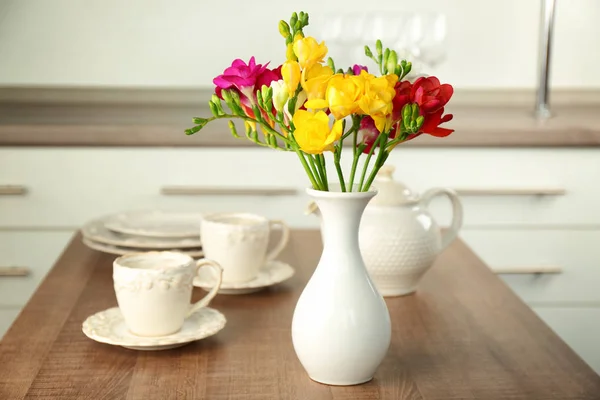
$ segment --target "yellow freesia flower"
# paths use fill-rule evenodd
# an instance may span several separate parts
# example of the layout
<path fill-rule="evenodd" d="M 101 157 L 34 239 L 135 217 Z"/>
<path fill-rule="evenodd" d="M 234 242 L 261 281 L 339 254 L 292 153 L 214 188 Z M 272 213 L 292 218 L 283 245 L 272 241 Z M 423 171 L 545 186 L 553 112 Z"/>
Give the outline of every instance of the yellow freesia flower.
<path fill-rule="evenodd" d="M 301 85 L 306 92 L 308 100 L 319 99 L 324 99 L 328 81 L 333 75 L 332 69 L 328 66 L 324 66 L 320 64 L 315 64 L 309 68 L 303 70 L 302 73 Z"/>
<path fill-rule="evenodd" d="M 289 97 L 293 97 L 296 91 L 301 79 L 301 72 L 299 63 L 295 61 L 286 61 L 282 66 L 281 71 L 282 77 L 288 89 L 288 93 Z"/>
<path fill-rule="evenodd" d="M 295 127 L 294 136 L 301 150 L 309 154 L 320 154 L 324 152 L 333 150 L 333 143 L 341 138 L 343 126 L 341 120 L 336 121 L 330 129 L 330 119 L 325 112 L 321 111 L 314 113 L 304 110 L 298 110 L 293 117 L 293 122 Z"/>
<path fill-rule="evenodd" d="M 364 81 L 364 93 L 358 102 L 359 108 L 363 113 L 372 117 L 375 122 L 376 128 L 381 132 L 389 130 L 391 123 L 391 115 L 393 107 L 392 101 L 395 95 L 394 87 L 398 80 L 398 76 L 394 74 L 384 75 L 386 76 L 376 77 L 362 70 L 361 75 Z"/>
<path fill-rule="evenodd" d="M 300 37 L 295 39 L 293 47 L 294 52 L 302 69 L 308 68 L 315 64 L 323 62 L 328 50 L 324 42 L 319 43 L 312 37 Z"/>
<path fill-rule="evenodd" d="M 340 120 L 351 114 L 359 111 L 359 103 L 364 91 L 364 77 L 351 75 L 337 74 L 328 81 L 324 100 L 317 99 L 307 102 L 306 107 L 313 109 L 329 108 L 336 120 Z"/>

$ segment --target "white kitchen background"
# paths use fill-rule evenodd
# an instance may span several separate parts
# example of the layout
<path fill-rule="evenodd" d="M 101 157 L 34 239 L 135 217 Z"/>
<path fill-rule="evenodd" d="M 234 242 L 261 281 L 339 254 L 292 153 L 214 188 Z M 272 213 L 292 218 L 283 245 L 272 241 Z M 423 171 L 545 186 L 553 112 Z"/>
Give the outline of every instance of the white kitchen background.
<path fill-rule="evenodd" d="M 27 266 L 33 273 L 25 278 L 0 278 L 0 336 L 9 326 L 79 226 L 93 217 L 121 210 L 156 207 L 218 211 L 236 209 L 258 212 L 274 218 L 284 218 L 295 227 L 318 227 L 316 218 L 303 215 L 306 200 L 301 190 L 307 183 L 293 156 L 254 148 L 74 148 L 0 148 L 0 184 L 24 185 L 28 195 L 0 197 L 0 265 Z M 596 343 L 600 332 L 600 192 L 597 179 L 600 174 L 600 151 L 594 149 L 407 148 L 394 153 L 389 162 L 397 167 L 396 177 L 419 192 L 433 186 L 446 186 L 465 190 L 491 190 L 488 195 L 464 195 L 465 225 L 461 237 L 496 271 L 551 271 L 559 274 L 502 274 L 503 279 L 596 370 L 600 372 L 600 351 Z M 282 62 L 283 46 L 277 31 L 277 21 L 299 8 L 299 2 L 262 0 L 249 1 L 147 0 L 0 0 L 0 86 L 164 87 L 169 88 L 205 87 L 235 58 Z M 446 60 L 429 72 L 461 89 L 534 89 L 536 82 L 540 13 L 540 0 L 443 0 L 417 1 L 381 0 L 377 2 L 306 0 L 301 5 L 315 20 L 335 12 L 359 13 L 364 11 L 396 13 L 436 11 L 447 16 Z M 552 88 L 600 89 L 600 23 L 600 0 L 558 0 L 551 82 Z M 267 188 L 290 187 L 299 193 L 279 197 L 243 196 L 182 197 L 161 195 L 161 188 L 171 185 L 194 185 Z M 495 189 L 524 188 L 524 196 L 494 195 Z M 434 213 L 443 221 L 448 221 L 449 205 L 434 204 Z M 231 157 L 244 164 L 243 171 L 226 160 Z"/>

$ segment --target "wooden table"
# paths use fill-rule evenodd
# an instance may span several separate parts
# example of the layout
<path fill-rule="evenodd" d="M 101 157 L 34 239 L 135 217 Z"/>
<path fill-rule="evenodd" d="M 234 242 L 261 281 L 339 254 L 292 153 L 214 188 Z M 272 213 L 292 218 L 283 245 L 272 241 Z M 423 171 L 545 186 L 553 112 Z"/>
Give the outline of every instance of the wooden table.
<path fill-rule="evenodd" d="M 229 318 L 227 326 L 215 336 L 177 349 L 155 352 L 140 352 L 94 342 L 83 335 L 80 325 L 88 315 L 116 305 L 111 276 L 112 256 L 87 249 L 76 236 L 0 344 L 0 399 L 172 399 L 278 399 L 318 400 L 323 399 L 521 399 L 600 399 L 600 378 L 522 302 L 460 241 L 455 242 L 438 260 L 414 296 L 387 299 L 393 326 L 392 344 L 373 381 L 363 385 L 350 387 L 330 387 L 310 381 L 296 357 L 291 343 L 290 326 L 294 305 L 319 258 L 321 246 L 318 234 L 313 231 L 295 231 L 283 258 L 297 267 L 297 274 L 287 282 L 269 290 L 245 296 L 218 296 L 212 304 Z M 204 293 L 196 288 L 195 298 Z"/>

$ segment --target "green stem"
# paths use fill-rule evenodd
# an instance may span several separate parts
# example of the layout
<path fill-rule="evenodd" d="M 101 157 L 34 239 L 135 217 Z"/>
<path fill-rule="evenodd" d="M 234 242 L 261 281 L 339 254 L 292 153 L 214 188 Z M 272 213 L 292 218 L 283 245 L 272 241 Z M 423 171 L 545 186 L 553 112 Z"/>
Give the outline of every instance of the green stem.
<path fill-rule="evenodd" d="M 323 154 L 320 154 L 316 156 L 318 164 L 319 163 L 320 164 L 324 187 L 327 192 L 329 189 L 328 184 L 328 180 L 326 166 L 326 162 L 325 158 Z"/>
<path fill-rule="evenodd" d="M 335 147 L 334 156 L 334 163 L 340 183 L 341 188 L 342 192 L 346 192 L 346 187 L 342 169 L 340 163 L 341 157 L 341 153 L 343 146 L 343 138 L 341 138 L 339 144 Z"/>
<path fill-rule="evenodd" d="M 359 183 L 359 191 L 362 191 L 363 187 L 364 180 L 370 161 L 375 149 L 379 144 L 381 138 L 381 134 L 373 144 L 368 154 L 367 158 L 363 167 L 363 169 Z M 380 149 L 381 152 L 384 149 Z"/>
<path fill-rule="evenodd" d="M 313 174 L 319 185 L 317 189 L 320 190 L 324 190 L 323 179 L 318 170 L 313 157 L 310 153 L 307 156 L 311 170 L 312 170 Z"/>
<path fill-rule="evenodd" d="M 207 123 L 217 119 L 226 119 L 239 118 L 251 122 L 257 123 L 261 125 L 264 129 L 270 133 L 275 135 L 279 138 L 285 143 L 290 143 L 287 137 L 283 135 L 279 132 L 272 128 L 268 123 L 264 123 L 259 120 L 245 116 L 236 115 L 232 114 L 223 114 L 217 117 L 213 116 L 213 117 L 207 119 Z"/>
<path fill-rule="evenodd" d="M 304 154 L 300 149 L 296 148 L 295 147 L 295 151 L 299 158 L 307 174 L 312 185 L 315 190 L 320 190 L 319 185 L 314 176 L 310 168 L 305 159 Z"/>
<path fill-rule="evenodd" d="M 352 193 L 354 183 L 354 179 L 358 162 L 361 153 L 360 153 L 358 148 L 357 147 L 357 133 L 355 132 L 353 136 L 353 160 L 350 177 L 348 191 Z"/>
<path fill-rule="evenodd" d="M 380 145 L 380 150 L 378 153 L 375 163 L 367 181 L 363 189 L 364 191 L 368 191 L 377 174 L 377 173 L 387 158 L 387 156 L 385 156 L 386 152 L 384 151 L 386 142 L 388 138 L 388 134 L 382 134 L 383 138 Z"/>

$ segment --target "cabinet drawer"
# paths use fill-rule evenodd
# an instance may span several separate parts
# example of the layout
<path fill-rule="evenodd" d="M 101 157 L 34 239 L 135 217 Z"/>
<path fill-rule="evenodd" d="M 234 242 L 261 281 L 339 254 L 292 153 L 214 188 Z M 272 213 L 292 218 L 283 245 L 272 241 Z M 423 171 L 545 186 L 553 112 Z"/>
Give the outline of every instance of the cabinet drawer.
<path fill-rule="evenodd" d="M 71 238 L 74 232 L 13 232 L 5 231 L 0 233 L 0 267 L 26 267 L 30 273 L 25 276 L 0 276 L 0 306 L 21 306 L 25 305 L 35 290 L 46 275 Z"/>
<path fill-rule="evenodd" d="M 600 292 L 598 288 L 600 281 L 600 231 L 534 230 L 462 230 L 461 236 L 491 269 L 521 271 L 525 272 L 547 268 L 559 269 L 563 272 L 548 274 L 511 274 L 501 275 L 503 280 L 525 301 L 533 304 L 542 302 L 561 303 L 600 301 Z"/>
<path fill-rule="evenodd" d="M 533 307 L 533 309 L 544 322 L 551 327 L 554 332 L 559 336 L 591 367 L 598 373 L 600 373 L 600 346 L 598 346 L 598 337 L 600 337 L 600 308 L 573 308 L 565 307 L 557 308 Z"/>
<path fill-rule="evenodd" d="M 219 211 L 245 211 L 260 212 L 272 218 L 293 218 L 299 225 L 308 221 L 303 214 L 306 198 L 303 190 L 308 180 L 295 154 L 267 149 L 33 149 L 6 149 L 0 149 L 0 184 L 25 186 L 28 190 L 24 195 L 0 196 L 0 226 L 67 226 L 75 228 L 94 217 L 123 210 L 156 208 L 206 212 Z M 197 195 L 189 195 L 189 189 L 201 192 Z"/>
<path fill-rule="evenodd" d="M 399 149 L 391 154 L 388 163 L 396 167 L 395 177 L 420 193 L 433 186 L 446 186 L 466 193 L 461 196 L 464 208 L 464 226 L 477 226 L 493 224 L 506 225 L 600 225 L 600 189 L 596 181 L 600 173 L 600 149 L 413 149 Z M 442 225 L 449 222 L 449 206 L 441 201 L 432 203 L 432 211 Z M 539 195 L 531 193 L 547 193 Z"/>

